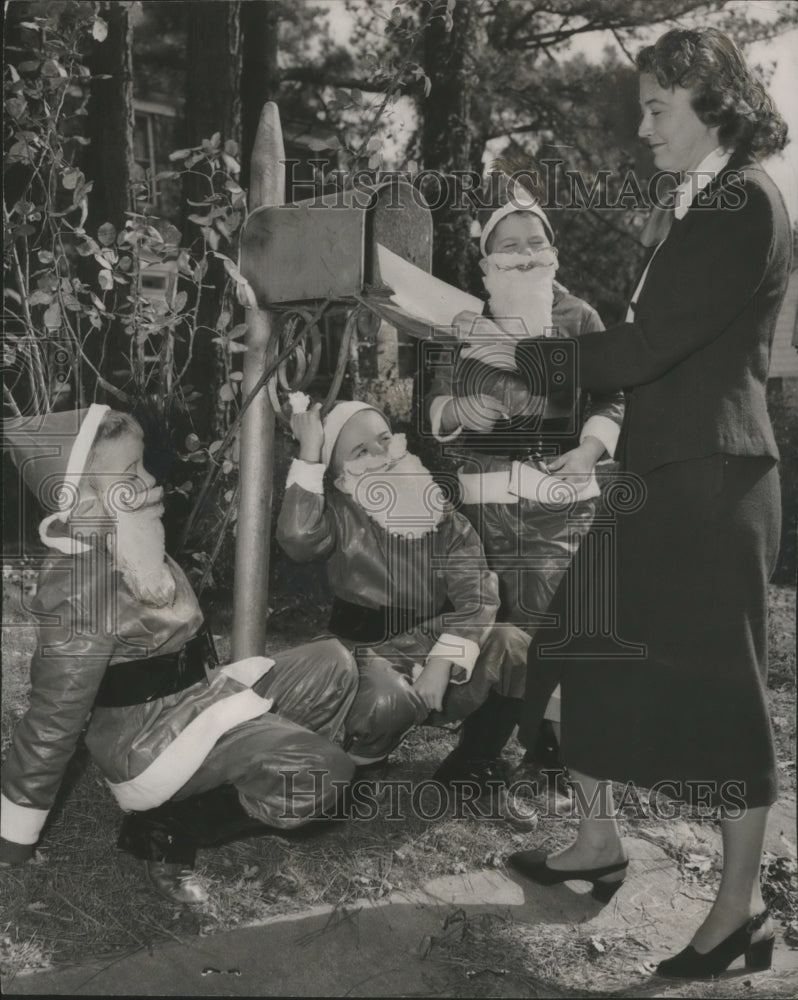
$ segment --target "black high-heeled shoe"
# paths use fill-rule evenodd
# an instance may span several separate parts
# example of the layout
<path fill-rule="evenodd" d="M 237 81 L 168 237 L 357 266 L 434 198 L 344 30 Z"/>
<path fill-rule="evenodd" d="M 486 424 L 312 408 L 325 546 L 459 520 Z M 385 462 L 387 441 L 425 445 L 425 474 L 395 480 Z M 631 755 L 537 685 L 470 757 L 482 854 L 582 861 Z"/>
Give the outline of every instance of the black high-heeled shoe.
<path fill-rule="evenodd" d="M 628 859 L 608 866 L 590 869 L 560 870 L 552 869 L 546 864 L 547 856 L 542 850 L 516 852 L 508 857 L 507 863 L 510 867 L 541 885 L 549 886 L 559 884 L 563 882 L 580 880 L 592 883 L 591 896 L 601 902 L 609 902 L 623 883 L 625 876 L 619 879 L 606 881 L 607 876 L 626 871 L 628 867 Z"/>
<path fill-rule="evenodd" d="M 745 955 L 745 966 L 748 971 L 765 971 L 771 967 L 775 936 L 774 932 L 756 942 L 752 942 L 753 934 L 763 926 L 769 915 L 768 909 L 753 917 L 708 952 L 700 953 L 690 944 L 678 954 L 659 963 L 656 970 L 658 975 L 669 978 L 709 979 L 718 977 L 738 957 Z"/>

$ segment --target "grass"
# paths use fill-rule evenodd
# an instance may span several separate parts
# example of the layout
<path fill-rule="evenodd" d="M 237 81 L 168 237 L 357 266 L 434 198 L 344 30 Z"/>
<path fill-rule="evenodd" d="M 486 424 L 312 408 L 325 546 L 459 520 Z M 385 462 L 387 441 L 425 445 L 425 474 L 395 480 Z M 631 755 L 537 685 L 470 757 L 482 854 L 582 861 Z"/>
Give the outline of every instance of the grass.
<path fill-rule="evenodd" d="M 120 814 L 84 748 L 78 748 L 33 864 L 0 873 L 0 969 L 9 982 L 19 972 L 151 948 L 160 943 L 214 932 L 320 904 L 342 906 L 358 899 L 380 899 L 395 890 L 415 890 L 434 877 L 502 866 L 505 856 L 531 840 L 502 821 L 456 818 L 450 813 L 436 820 L 406 814 L 401 821 L 390 818 L 390 801 L 382 801 L 377 816 L 363 821 L 324 821 L 288 834 L 267 835 L 200 852 L 198 870 L 210 888 L 210 903 L 192 912 L 175 907 L 155 896 L 142 881 L 139 862 L 115 850 Z M 597 995 L 644 983 L 643 973 L 637 974 L 640 950 L 632 932 L 598 940 L 578 928 L 529 927 L 486 914 L 455 920 L 427 945 L 429 956 L 450 965 L 467 996 L 539 995 L 542 982 L 547 996 Z M 771 587 L 771 703 L 783 788 L 794 791 L 795 688 L 794 627 L 795 590 Z M 2 738 L 4 749 L 26 704 L 28 659 L 36 640 L 23 606 L 34 582 L 30 572 L 7 569 L 4 590 Z M 452 732 L 419 728 L 394 753 L 388 777 L 420 784 L 455 743 Z M 297 643 L 323 631 L 323 613 L 286 605 L 272 617 L 270 642 L 276 647 Z M 769 892 L 785 927 L 796 920 L 794 860 L 770 858 Z M 533 843 L 552 849 L 572 839 L 575 821 L 541 818 Z M 698 877 L 709 889 L 717 883 L 718 872 L 711 864 L 693 872 L 690 847 L 672 838 L 665 848 L 681 862 L 686 878 Z M 642 835 L 647 823 L 629 818 L 623 824 L 627 833 Z M 507 756 L 520 758 L 521 748 L 512 741 Z M 731 993 L 697 992 L 683 996 L 727 996 Z M 424 806 L 433 813 L 435 801 Z M 225 631 L 222 619 L 214 627 Z"/>

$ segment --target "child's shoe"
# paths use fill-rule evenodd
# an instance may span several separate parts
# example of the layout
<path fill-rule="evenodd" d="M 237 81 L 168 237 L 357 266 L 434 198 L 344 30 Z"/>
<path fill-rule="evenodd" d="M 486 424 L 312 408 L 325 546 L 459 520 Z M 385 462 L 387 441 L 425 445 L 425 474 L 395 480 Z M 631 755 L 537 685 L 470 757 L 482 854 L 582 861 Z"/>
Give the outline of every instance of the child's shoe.
<path fill-rule="evenodd" d="M 183 905 L 199 905 L 208 901 L 208 893 L 193 869 L 183 864 L 157 861 L 144 861 L 147 879 L 160 895 L 172 902 Z"/>

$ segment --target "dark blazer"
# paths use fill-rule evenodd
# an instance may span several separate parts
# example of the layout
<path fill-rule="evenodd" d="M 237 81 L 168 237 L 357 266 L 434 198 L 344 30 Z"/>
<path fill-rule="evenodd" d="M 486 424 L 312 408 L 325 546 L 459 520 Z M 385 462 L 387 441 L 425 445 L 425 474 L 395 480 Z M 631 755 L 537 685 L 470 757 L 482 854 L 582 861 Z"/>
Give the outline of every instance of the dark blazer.
<path fill-rule="evenodd" d="M 634 320 L 578 340 L 577 378 L 580 386 L 604 392 L 621 387 L 626 390 L 626 410 L 618 453 L 623 468 L 642 474 L 665 464 L 719 453 L 779 457 L 766 406 L 766 388 L 772 337 L 791 268 L 792 234 L 786 209 L 777 187 L 761 167 L 733 156 L 724 170 L 701 193 L 682 220 L 674 220 L 666 240 L 656 251 L 634 312 Z M 526 364 L 540 363 L 541 341 L 522 341 L 516 353 L 526 354 Z"/>

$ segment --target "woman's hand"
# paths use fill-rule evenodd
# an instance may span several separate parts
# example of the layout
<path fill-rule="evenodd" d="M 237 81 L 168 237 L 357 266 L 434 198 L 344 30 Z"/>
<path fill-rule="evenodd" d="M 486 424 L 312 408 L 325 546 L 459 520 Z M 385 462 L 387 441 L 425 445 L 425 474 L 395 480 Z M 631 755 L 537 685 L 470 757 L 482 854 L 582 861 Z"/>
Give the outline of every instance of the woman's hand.
<path fill-rule="evenodd" d="M 578 447 L 567 452 L 557 458 L 547 462 L 546 467 L 549 472 L 557 475 L 578 488 L 587 484 L 593 472 L 596 463 L 605 450 L 604 444 L 595 437 L 587 436 Z"/>
<path fill-rule="evenodd" d="M 298 457 L 302 460 L 311 463 L 320 463 L 324 436 L 320 413 L 321 403 L 315 403 L 307 412 L 291 414 L 291 429 L 300 446 Z"/>
<path fill-rule="evenodd" d="M 429 657 L 426 665 L 414 683 L 414 688 L 430 711 L 442 711 L 444 695 L 448 686 L 452 666 L 451 661 L 440 657 Z"/>

